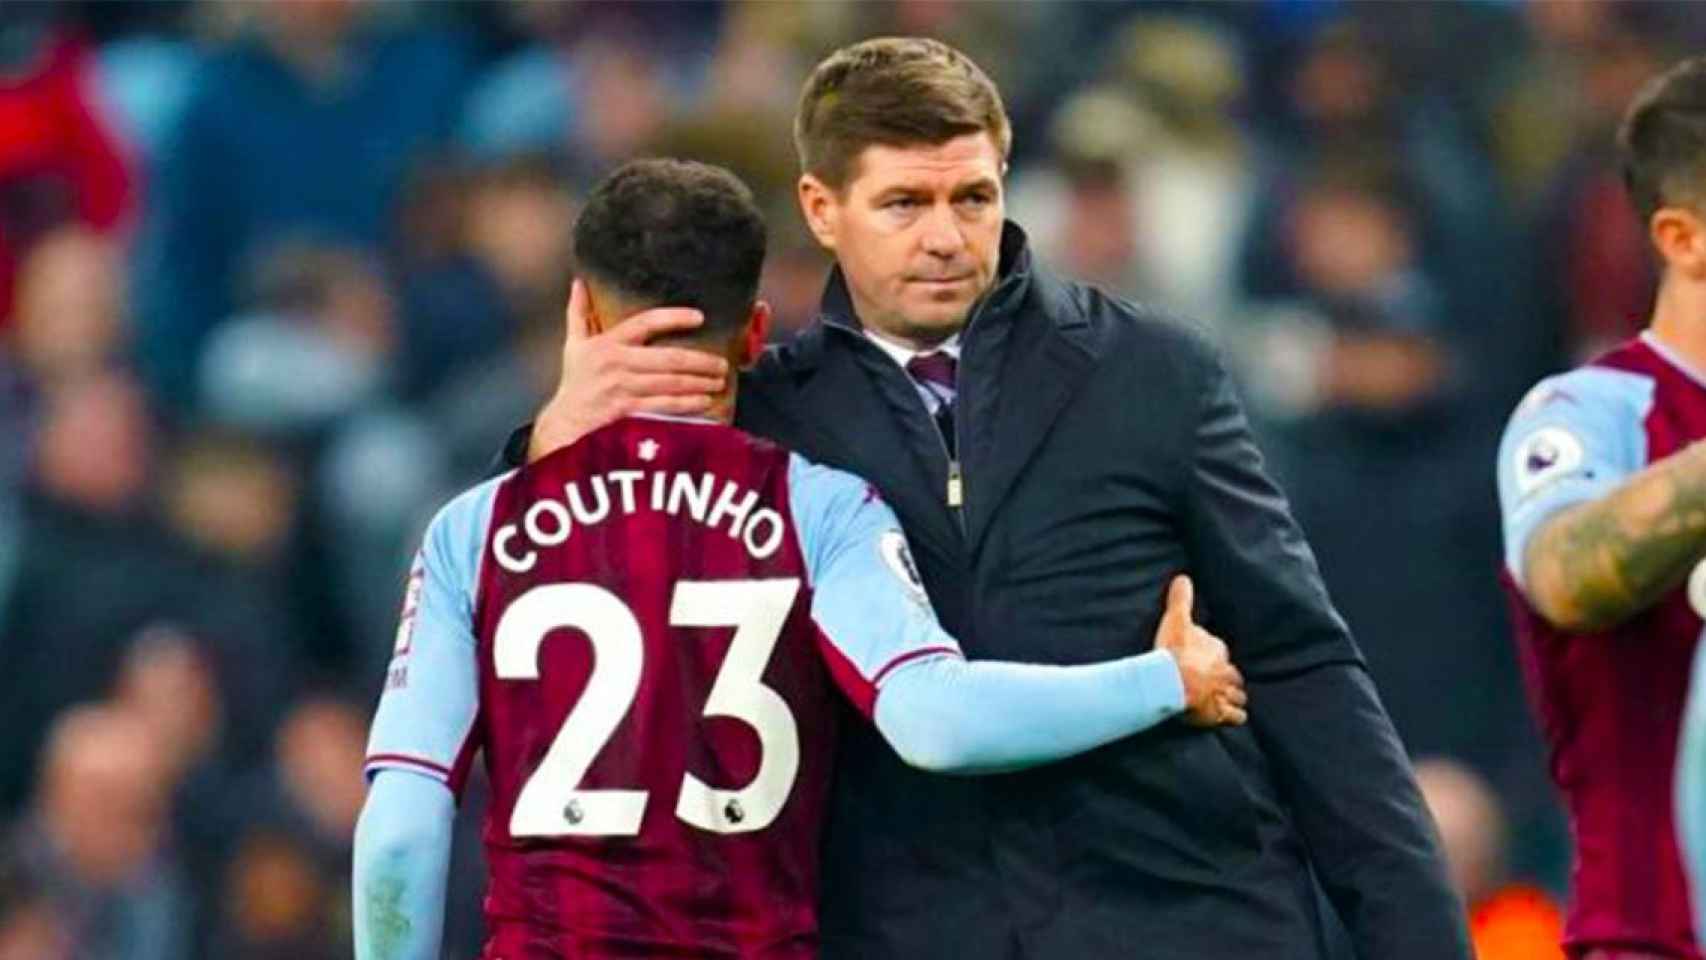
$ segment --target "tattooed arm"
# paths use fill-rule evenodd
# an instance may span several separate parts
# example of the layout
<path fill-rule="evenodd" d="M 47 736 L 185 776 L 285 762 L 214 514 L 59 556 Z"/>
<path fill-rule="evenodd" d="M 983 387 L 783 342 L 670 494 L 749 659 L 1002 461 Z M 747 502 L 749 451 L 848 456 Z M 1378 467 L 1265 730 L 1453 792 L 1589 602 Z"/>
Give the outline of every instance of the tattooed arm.
<path fill-rule="evenodd" d="M 1535 609 L 1555 625 L 1566 629 L 1590 631 L 1611 627 L 1645 609 L 1681 582 L 1706 552 L 1706 445 L 1696 444 L 1640 471 L 1602 497 L 1564 509 L 1543 523 L 1530 538 L 1523 563 L 1528 596 Z"/>
<path fill-rule="evenodd" d="M 1498 474 L 1507 571 L 1522 589 L 1531 608 L 1555 626 L 1573 633 L 1607 629 L 1645 610 L 1682 582 L 1706 552 L 1706 444 L 1691 445 L 1651 463 L 1647 425 L 1653 406 L 1654 381 L 1638 373 L 1587 366 L 1540 382 L 1512 415 L 1499 449 Z"/>

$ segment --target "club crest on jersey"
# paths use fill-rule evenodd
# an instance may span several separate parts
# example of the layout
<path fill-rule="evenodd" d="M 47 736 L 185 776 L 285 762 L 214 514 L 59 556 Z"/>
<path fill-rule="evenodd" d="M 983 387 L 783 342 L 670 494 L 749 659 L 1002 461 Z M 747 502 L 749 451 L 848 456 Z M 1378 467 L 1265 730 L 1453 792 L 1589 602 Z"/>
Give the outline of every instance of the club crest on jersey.
<path fill-rule="evenodd" d="M 1542 383 L 1530 391 L 1519 405 L 1516 412 L 1517 417 L 1530 415 L 1544 407 L 1556 404 L 1578 405 L 1576 398 L 1564 388 Z"/>
<path fill-rule="evenodd" d="M 1553 481 L 1578 470 L 1584 462 L 1584 452 L 1581 442 L 1569 431 L 1560 427 L 1544 427 L 1527 436 L 1517 446 L 1513 455 L 1514 461 L 1512 465 L 1519 494 L 1525 496 Z"/>
<path fill-rule="evenodd" d="M 884 563 L 906 587 L 910 595 L 921 604 L 928 606 L 928 597 L 918 570 L 905 537 L 899 530 L 892 530 L 883 534 L 878 541 L 878 552 Z"/>
<path fill-rule="evenodd" d="M 654 461 L 660 452 L 661 446 L 655 439 L 648 438 L 643 440 L 638 444 L 637 451 L 638 456 L 642 461 L 649 462 Z"/>

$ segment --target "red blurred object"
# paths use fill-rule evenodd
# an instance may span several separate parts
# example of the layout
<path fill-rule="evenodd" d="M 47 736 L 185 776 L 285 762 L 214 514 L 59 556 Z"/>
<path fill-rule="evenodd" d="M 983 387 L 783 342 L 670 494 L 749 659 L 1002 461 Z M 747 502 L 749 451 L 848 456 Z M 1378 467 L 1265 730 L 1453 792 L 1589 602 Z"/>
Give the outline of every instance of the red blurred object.
<path fill-rule="evenodd" d="M 45 32 L 34 55 L 17 68 L 0 74 L 0 329 L 10 324 L 16 269 L 29 245 L 54 227 L 73 220 L 103 231 L 122 225 L 135 205 L 137 182 L 124 148 L 99 112 L 93 96 L 91 48 L 73 32 Z"/>
<path fill-rule="evenodd" d="M 1527 886 L 1513 885 L 1504 888 L 1475 906 L 1471 914 L 1471 937 L 1477 960 L 1566 960 L 1560 943 L 1563 935 L 1563 918 L 1561 909 L 1544 891 Z"/>

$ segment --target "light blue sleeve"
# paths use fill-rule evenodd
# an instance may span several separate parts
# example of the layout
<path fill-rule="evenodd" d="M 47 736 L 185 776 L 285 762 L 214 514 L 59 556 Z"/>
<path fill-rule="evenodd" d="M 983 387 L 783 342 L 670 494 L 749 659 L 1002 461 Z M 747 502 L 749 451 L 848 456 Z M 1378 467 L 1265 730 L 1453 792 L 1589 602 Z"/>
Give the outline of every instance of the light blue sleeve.
<path fill-rule="evenodd" d="M 473 632 L 473 611 L 482 554 L 497 486 L 504 478 L 500 477 L 474 488 L 447 504 L 429 525 L 409 576 L 393 655 L 369 737 L 366 762 L 368 776 L 387 768 L 411 770 L 439 780 L 458 792 L 468 758 L 464 756 L 478 719 L 477 645 Z"/>
<path fill-rule="evenodd" d="M 937 622 L 896 517 L 870 486 L 858 478 L 795 458 L 791 480 L 791 504 L 813 591 L 812 614 L 821 634 L 832 674 L 904 761 L 923 769 L 949 773 L 983 773 L 1014 770 L 1062 759 L 1142 731 L 1177 715 L 1184 707 L 1184 687 L 1172 655 L 1158 651 L 1098 664 L 1066 666 L 964 660 L 957 643 Z"/>
<path fill-rule="evenodd" d="M 454 797 L 440 780 L 412 770 L 388 769 L 376 773 L 355 830 L 352 876 L 352 910 L 356 960 L 439 960 L 454 817 Z"/>
<path fill-rule="evenodd" d="M 871 485 L 851 474 L 816 465 L 794 455 L 790 469 L 790 506 L 813 593 L 811 613 L 828 647 L 833 673 L 867 709 L 877 688 L 896 666 L 924 656 L 961 656 L 960 646 L 938 623 L 897 518 Z"/>
<path fill-rule="evenodd" d="M 1697 645 L 1682 727 L 1675 773 L 1675 817 L 1679 845 L 1687 874 L 1694 906 L 1695 930 L 1706 930 L 1706 642 Z"/>
<path fill-rule="evenodd" d="M 1074 756 L 1148 729 L 1177 715 L 1184 708 L 1184 691 L 1176 663 L 1166 651 L 1153 652 L 1096 664 L 1066 666 L 937 658 L 905 665 L 886 680 L 876 704 L 874 723 L 899 756 L 912 766 L 939 773 L 976 774 L 1016 771 Z"/>
<path fill-rule="evenodd" d="M 1529 539 L 1543 522 L 1564 508 L 1602 497 L 1646 465 L 1647 454 L 1644 421 L 1653 403 L 1653 381 L 1640 375 L 1602 368 L 1583 368 L 1544 380 L 1531 390 L 1512 415 L 1499 447 L 1497 471 L 1507 570 L 1519 584 L 1524 582 L 1523 558 Z"/>

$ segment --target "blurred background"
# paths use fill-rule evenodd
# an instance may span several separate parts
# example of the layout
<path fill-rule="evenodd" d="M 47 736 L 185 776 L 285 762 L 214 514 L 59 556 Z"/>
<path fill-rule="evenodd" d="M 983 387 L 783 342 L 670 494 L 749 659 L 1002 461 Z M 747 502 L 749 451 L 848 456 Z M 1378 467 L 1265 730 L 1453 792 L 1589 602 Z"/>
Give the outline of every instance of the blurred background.
<path fill-rule="evenodd" d="M 1644 325 L 1654 281 L 1644 237 L 1624 198 L 1610 148 L 1617 115 L 1642 80 L 1706 41 L 1706 20 L 1693 5 L 1555 2 L 1348 3 L 578 3 L 313 0 L 96 3 L 6 1 L 0 8 L 0 960 L 348 957 L 347 876 L 367 718 L 379 690 L 412 541 L 440 501 L 481 477 L 506 432 L 529 415 L 555 380 L 576 198 L 608 167 L 639 152 L 687 155 L 730 165 L 758 190 L 774 232 L 764 287 L 785 329 L 809 323 L 826 267 L 793 208 L 792 102 L 808 68 L 833 47 L 879 33 L 932 34 L 969 52 L 1001 86 L 1016 127 L 1009 210 L 1055 267 L 1126 296 L 1170 306 L 1212 328 L 1234 359 L 1265 444 L 1422 775 L 1474 917 L 1482 958 L 1552 957 L 1569 848 L 1528 713 L 1496 584 L 1499 535 L 1491 472 L 1498 429 L 1524 387 Z M 479 937 L 478 782 L 464 806 L 446 954 L 472 956 Z"/>

